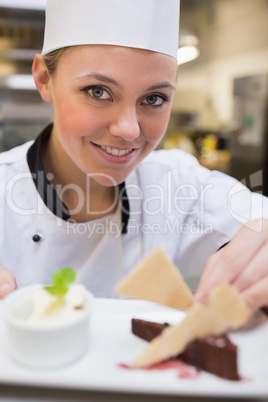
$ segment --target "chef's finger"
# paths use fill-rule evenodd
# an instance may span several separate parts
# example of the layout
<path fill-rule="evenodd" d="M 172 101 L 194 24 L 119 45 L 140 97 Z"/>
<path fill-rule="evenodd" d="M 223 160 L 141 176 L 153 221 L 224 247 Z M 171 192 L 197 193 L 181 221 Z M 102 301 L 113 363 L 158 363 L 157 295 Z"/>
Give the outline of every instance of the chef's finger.
<path fill-rule="evenodd" d="M 245 290 L 264 278 L 268 275 L 268 241 L 263 246 L 258 252 L 251 260 L 245 268 L 236 278 L 233 283 L 234 287 L 240 292 Z"/>
<path fill-rule="evenodd" d="M 3 298 L 10 293 L 16 289 L 17 289 L 17 283 L 14 274 L 9 270 L 5 268 L 1 267 L 0 268 L 0 299 Z"/>
<path fill-rule="evenodd" d="M 245 268 L 267 241 L 268 233 L 268 221 L 263 221 L 259 219 L 249 223 L 241 228 L 232 241 L 226 246 L 210 257 L 207 262 L 205 268 L 195 295 L 195 300 L 198 301 L 204 300 L 211 288 L 223 282 L 233 283 L 237 277 Z"/>
<path fill-rule="evenodd" d="M 205 268 L 200 280 L 194 297 L 196 302 L 200 302 L 205 300 L 210 290 L 214 287 L 223 282 L 230 282 L 233 278 L 233 269 L 226 270 L 226 264 L 230 269 L 230 264 L 224 260 L 224 254 L 222 257 L 222 249 L 219 252 L 210 256 L 206 263 Z"/>
<path fill-rule="evenodd" d="M 241 295 L 244 299 L 249 308 L 253 310 L 256 310 L 262 307 L 268 307 L 268 291 L 267 293 L 268 285 L 268 274 L 267 276 L 242 292 Z"/>

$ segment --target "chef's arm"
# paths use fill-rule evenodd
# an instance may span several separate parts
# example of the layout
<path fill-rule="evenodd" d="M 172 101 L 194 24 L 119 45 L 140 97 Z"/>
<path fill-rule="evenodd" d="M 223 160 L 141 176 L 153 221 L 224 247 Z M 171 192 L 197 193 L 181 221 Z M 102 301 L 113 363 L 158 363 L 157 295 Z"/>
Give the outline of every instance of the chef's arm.
<path fill-rule="evenodd" d="M 6 268 L 0 267 L 0 299 L 5 297 L 5 296 L 13 291 L 18 288 L 17 283 L 14 274 L 10 270 Z"/>
<path fill-rule="evenodd" d="M 196 301 L 205 300 L 210 290 L 217 285 L 223 282 L 231 283 L 240 293 L 249 307 L 254 310 L 264 306 L 268 306 L 268 219 L 258 219 L 247 223 L 243 226 L 229 243 L 208 259 L 195 296 Z"/>

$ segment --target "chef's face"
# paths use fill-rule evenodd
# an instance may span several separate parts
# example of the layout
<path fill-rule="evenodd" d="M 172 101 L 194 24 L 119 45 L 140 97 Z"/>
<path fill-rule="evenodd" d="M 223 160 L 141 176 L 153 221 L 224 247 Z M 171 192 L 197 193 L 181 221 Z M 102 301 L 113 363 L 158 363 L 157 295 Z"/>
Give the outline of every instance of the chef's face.
<path fill-rule="evenodd" d="M 170 57 L 159 53 L 144 50 L 113 46 L 75 46 L 65 52 L 59 60 L 55 73 L 49 77 L 48 100 L 53 102 L 55 115 L 53 133 L 57 140 L 53 142 L 58 146 L 57 154 L 65 157 L 66 163 L 74 163 L 83 173 L 94 175 L 95 181 L 108 186 L 121 183 L 142 160 L 157 146 L 164 134 L 168 123 L 176 78 L 176 60 Z"/>

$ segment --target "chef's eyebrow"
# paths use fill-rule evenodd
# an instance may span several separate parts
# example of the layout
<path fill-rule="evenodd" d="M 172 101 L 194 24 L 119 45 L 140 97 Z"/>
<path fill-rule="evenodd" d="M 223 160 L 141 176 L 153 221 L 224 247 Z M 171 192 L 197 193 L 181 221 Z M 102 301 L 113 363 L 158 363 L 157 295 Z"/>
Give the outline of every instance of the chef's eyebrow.
<path fill-rule="evenodd" d="M 157 84 L 154 85 L 149 87 L 147 90 L 154 90 L 166 88 L 171 88 L 175 90 L 176 89 L 174 85 L 172 85 L 169 81 L 165 81 L 167 82 L 164 82 Z"/>
<path fill-rule="evenodd" d="M 77 77 L 79 79 L 93 78 L 101 82 L 108 83 L 120 88 L 123 89 L 122 85 L 120 83 L 113 79 L 105 75 L 98 73 L 90 73 L 83 76 Z"/>
<path fill-rule="evenodd" d="M 83 76 L 77 77 L 77 78 L 83 80 L 81 79 L 93 78 L 101 82 L 111 84 L 121 89 L 123 89 L 123 86 L 117 81 L 112 78 L 102 74 L 92 72 L 94 73 L 89 73 Z M 174 90 L 176 89 L 174 85 L 173 85 L 168 81 L 164 81 L 166 82 L 162 82 L 149 87 L 147 90 L 148 91 L 156 90 L 166 88 L 171 88 Z"/>

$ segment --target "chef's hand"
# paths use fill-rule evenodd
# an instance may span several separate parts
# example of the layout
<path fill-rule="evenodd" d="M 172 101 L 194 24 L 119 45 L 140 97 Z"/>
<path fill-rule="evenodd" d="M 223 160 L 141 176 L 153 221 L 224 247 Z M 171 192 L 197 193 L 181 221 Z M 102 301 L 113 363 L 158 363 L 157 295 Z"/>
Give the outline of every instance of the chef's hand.
<path fill-rule="evenodd" d="M 264 306 L 268 306 L 268 220 L 259 219 L 250 222 L 245 226 L 242 227 L 230 243 L 209 258 L 207 262 L 194 299 L 198 302 L 206 299 L 209 291 L 215 286 L 223 282 L 227 282 L 233 285 L 241 295 L 250 309 L 255 310 Z"/>
<path fill-rule="evenodd" d="M 5 297 L 5 296 L 13 291 L 18 288 L 16 280 L 14 274 L 9 270 L 5 268 L 1 267 L 0 268 L 0 299 Z"/>

